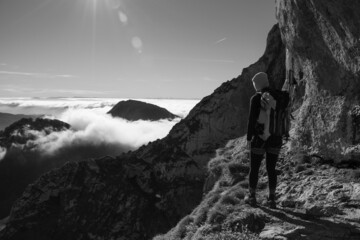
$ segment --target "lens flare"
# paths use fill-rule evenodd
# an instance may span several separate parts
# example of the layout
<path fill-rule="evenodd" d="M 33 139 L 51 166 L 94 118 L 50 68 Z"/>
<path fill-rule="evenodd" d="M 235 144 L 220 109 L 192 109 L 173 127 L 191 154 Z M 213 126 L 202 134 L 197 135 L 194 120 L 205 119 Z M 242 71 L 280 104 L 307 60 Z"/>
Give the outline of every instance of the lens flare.
<path fill-rule="evenodd" d="M 119 10 L 118 15 L 121 23 L 125 25 L 128 23 L 128 18 L 127 16 L 123 11 Z"/>
<path fill-rule="evenodd" d="M 140 53 L 142 53 L 143 47 L 143 43 L 141 39 L 142 38 L 137 37 L 133 37 L 131 41 L 133 48 L 139 52 Z"/>

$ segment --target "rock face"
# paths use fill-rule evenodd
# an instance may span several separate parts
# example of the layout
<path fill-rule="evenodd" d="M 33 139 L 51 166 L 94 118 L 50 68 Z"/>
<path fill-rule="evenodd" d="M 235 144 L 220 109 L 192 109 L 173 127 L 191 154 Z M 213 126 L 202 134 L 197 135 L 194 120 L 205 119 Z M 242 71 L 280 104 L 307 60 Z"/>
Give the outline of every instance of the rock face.
<path fill-rule="evenodd" d="M 299 83 L 299 88 L 303 88 L 303 102 L 297 117 L 296 134 L 300 146 L 309 152 L 338 160 L 351 159 L 357 159 L 360 155 L 359 138 L 359 116 L 358 111 L 360 103 L 359 95 L 360 91 L 360 14 L 360 2 L 355 0 L 345 2 L 333 0 L 289 0 L 276 0 L 276 14 L 279 22 L 282 38 L 292 57 L 293 64 L 289 67 L 294 71 L 295 76 Z"/>
<path fill-rule="evenodd" d="M 167 110 L 158 106 L 151 104 L 139 101 L 133 100 L 128 100 L 126 101 L 122 101 L 116 104 L 108 113 L 114 117 L 118 117 L 123 118 L 130 121 L 144 120 L 148 120 L 155 121 L 163 119 L 173 119 L 178 117 Z"/>
<path fill-rule="evenodd" d="M 258 62 L 243 70 L 242 76 L 223 84 L 211 95 L 205 98 L 192 110 L 188 116 L 177 124 L 165 138 L 142 147 L 136 151 L 122 155 L 116 158 L 108 158 L 68 164 L 43 176 L 26 190 L 22 197 L 14 204 L 10 217 L 5 229 L 0 232 L 0 239 L 22 239 L 27 238 L 48 239 L 149 239 L 157 233 L 165 232 L 176 224 L 178 220 L 193 209 L 201 200 L 204 180 L 206 175 L 205 166 L 218 147 L 223 145 L 230 139 L 245 134 L 249 99 L 254 92 L 250 79 L 259 71 L 267 72 L 273 86 L 281 86 L 285 76 L 285 51 L 281 41 L 279 29 L 277 25 L 270 31 L 265 52 Z"/>

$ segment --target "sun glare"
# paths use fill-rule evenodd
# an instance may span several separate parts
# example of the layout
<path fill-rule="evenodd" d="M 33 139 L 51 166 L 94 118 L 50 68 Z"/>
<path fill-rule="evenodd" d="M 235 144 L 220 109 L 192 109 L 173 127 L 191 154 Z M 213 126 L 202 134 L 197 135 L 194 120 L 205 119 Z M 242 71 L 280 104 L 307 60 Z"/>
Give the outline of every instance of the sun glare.
<path fill-rule="evenodd" d="M 101 4 L 105 4 L 108 8 L 113 9 L 118 9 L 122 4 L 122 0 L 86 0 L 88 3 L 94 6 L 95 5 Z"/>
<path fill-rule="evenodd" d="M 92 26 L 92 57 L 95 57 L 97 41 L 97 34 L 98 16 L 105 13 L 116 17 L 121 25 L 124 29 L 134 27 L 129 25 L 129 17 L 127 13 L 125 4 L 123 0 L 86 0 L 86 12 L 91 16 Z M 135 31 L 132 29 L 130 36 L 128 36 L 129 41 L 130 45 L 137 53 L 141 54 L 143 51 L 143 47 L 144 45 L 141 37 L 134 34 Z"/>

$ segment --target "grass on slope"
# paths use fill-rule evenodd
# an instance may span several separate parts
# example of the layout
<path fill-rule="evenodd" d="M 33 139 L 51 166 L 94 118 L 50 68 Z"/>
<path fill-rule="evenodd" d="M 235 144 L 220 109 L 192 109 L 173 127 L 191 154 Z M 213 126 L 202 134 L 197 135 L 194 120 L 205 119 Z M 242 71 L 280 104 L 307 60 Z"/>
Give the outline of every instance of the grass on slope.
<path fill-rule="evenodd" d="M 207 187 L 210 191 L 204 195 L 203 200 L 198 207 L 195 208 L 192 213 L 185 217 L 171 230 L 167 234 L 155 236 L 154 240 L 236 240 L 240 239 L 251 240 L 255 240 L 259 239 L 257 234 L 264 226 L 264 217 L 253 210 L 249 211 L 243 200 L 245 195 L 248 183 L 245 180 L 249 170 L 244 139 L 238 139 L 230 142 L 225 148 L 219 150 L 216 157 L 209 162 L 208 167 L 211 181 Z"/>

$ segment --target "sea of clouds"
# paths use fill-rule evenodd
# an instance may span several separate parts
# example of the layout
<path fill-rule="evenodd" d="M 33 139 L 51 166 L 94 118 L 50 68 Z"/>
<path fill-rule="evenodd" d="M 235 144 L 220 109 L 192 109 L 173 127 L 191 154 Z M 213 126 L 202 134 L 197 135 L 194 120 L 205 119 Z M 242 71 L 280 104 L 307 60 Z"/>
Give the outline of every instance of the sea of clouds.
<path fill-rule="evenodd" d="M 168 134 L 172 127 L 188 114 L 191 109 L 200 101 L 198 100 L 156 99 L 136 99 L 138 100 L 154 104 L 165 108 L 180 117 L 173 120 L 147 121 L 142 120 L 136 121 L 130 121 L 120 118 L 115 118 L 106 113 L 117 103 L 125 99 L 72 98 L 35 99 L 29 98 L 2 98 L 0 101 L 0 112 L 16 114 L 42 115 L 46 118 L 57 119 L 72 125 L 70 129 L 58 132 L 54 131 L 52 132 L 28 130 L 25 134 L 30 134 L 31 138 L 24 145 L 19 147 L 32 146 L 32 149 L 43 153 L 48 156 L 58 154 L 65 150 L 69 152 L 75 151 L 77 155 L 81 151 L 91 148 L 96 149 L 99 154 L 118 154 L 130 150 L 134 150 L 142 145 L 154 140 L 163 138 Z M 6 149 L 1 148 L 0 151 L 0 160 L 6 155 Z"/>

